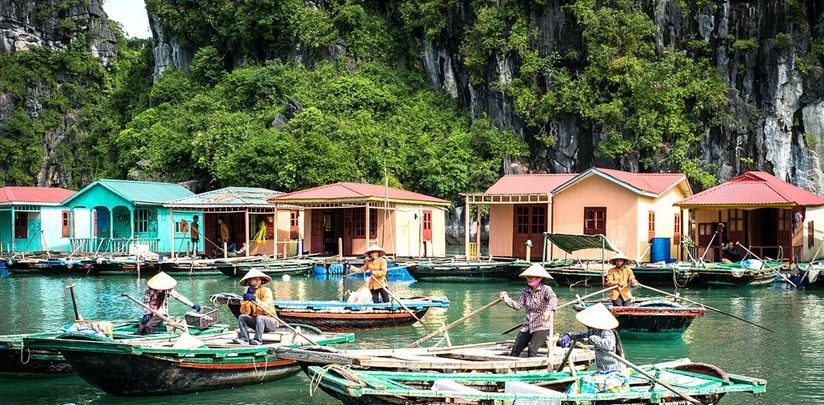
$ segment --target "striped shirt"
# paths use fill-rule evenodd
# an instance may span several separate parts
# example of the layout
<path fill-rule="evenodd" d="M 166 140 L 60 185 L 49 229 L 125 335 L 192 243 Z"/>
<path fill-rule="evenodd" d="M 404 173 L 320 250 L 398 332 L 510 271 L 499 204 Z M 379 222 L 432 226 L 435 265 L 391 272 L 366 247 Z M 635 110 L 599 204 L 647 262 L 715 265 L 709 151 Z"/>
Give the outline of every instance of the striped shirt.
<path fill-rule="evenodd" d="M 590 329 L 584 332 L 576 332 L 570 333 L 570 338 L 580 340 L 586 338 L 596 347 L 595 356 L 595 361 L 597 372 L 602 374 L 614 371 L 623 371 L 626 367 L 624 364 L 613 358 L 604 352 L 610 352 L 615 354 L 616 350 L 616 339 L 614 330 L 598 330 Z"/>
<path fill-rule="evenodd" d="M 144 304 L 149 307 L 155 310 L 162 315 L 168 315 L 168 295 L 170 295 L 182 303 L 191 308 L 194 304 L 185 297 L 176 292 L 174 289 L 170 290 L 155 290 L 151 288 L 147 288 L 144 297 Z M 144 308 L 144 314 L 152 314 L 149 310 Z"/>
<path fill-rule="evenodd" d="M 505 300 L 506 305 L 514 309 L 519 310 L 525 307 L 525 319 L 522 327 L 519 331 L 531 333 L 542 330 L 549 330 L 551 325 L 547 322 L 543 321 L 542 317 L 545 312 L 552 310 L 557 306 L 558 301 L 551 287 L 542 284 L 534 291 L 528 286 L 522 290 L 521 295 L 517 301 L 515 301 L 508 297 Z"/>

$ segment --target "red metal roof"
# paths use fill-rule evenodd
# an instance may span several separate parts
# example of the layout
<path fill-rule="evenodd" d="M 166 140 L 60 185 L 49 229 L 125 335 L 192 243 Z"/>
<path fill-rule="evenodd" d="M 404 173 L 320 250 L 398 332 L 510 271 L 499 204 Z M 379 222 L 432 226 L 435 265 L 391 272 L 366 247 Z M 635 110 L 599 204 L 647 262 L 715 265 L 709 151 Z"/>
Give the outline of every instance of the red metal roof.
<path fill-rule="evenodd" d="M 339 182 L 284 194 L 269 198 L 268 201 L 272 202 L 287 201 L 310 200 L 340 200 L 379 199 L 387 198 L 392 200 L 415 201 L 441 205 L 448 205 L 449 201 L 444 200 L 423 194 L 391 187 L 386 188 L 382 185 L 378 185 L 362 183 Z"/>
<path fill-rule="evenodd" d="M 23 187 L 11 186 L 0 188 L 0 204 L 59 204 L 76 193 L 74 191 L 61 188 L 41 187 Z"/>
<path fill-rule="evenodd" d="M 505 175 L 498 180 L 495 184 L 488 188 L 484 194 L 491 195 L 507 195 L 530 194 L 548 194 L 557 187 L 571 179 L 577 175 L 572 173 L 559 173 L 557 174 L 513 174 Z"/>
<path fill-rule="evenodd" d="M 600 172 L 621 182 L 629 185 L 640 190 L 654 194 L 659 195 L 675 186 L 680 182 L 686 179 L 685 175 L 681 173 L 636 173 L 610 169 L 594 168 L 591 170 Z"/>
<path fill-rule="evenodd" d="M 824 205 L 824 198 L 801 188 L 781 180 L 766 172 L 753 172 L 745 173 L 726 182 L 706 190 L 680 201 L 674 204 L 681 206 L 753 206 L 757 207 L 772 206 L 815 206 Z"/>

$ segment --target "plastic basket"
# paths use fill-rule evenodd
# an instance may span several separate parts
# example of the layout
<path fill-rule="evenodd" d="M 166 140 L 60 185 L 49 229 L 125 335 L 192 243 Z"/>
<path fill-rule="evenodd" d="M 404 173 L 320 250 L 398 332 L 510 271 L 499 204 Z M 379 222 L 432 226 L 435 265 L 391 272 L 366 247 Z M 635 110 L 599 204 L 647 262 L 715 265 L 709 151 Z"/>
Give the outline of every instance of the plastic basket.
<path fill-rule="evenodd" d="M 202 307 L 200 313 L 193 311 L 191 311 L 185 314 L 185 319 L 188 326 L 201 329 L 207 328 L 218 321 L 218 309 L 215 309 L 206 307 Z"/>

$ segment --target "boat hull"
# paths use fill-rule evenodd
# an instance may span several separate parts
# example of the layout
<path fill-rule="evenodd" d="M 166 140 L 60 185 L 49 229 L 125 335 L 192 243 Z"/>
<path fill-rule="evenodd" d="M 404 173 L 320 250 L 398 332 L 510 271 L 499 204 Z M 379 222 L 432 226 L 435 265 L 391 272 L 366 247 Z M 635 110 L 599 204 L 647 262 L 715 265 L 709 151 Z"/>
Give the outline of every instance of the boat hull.
<path fill-rule="evenodd" d="M 21 348 L 0 349 L 0 376 L 7 378 L 37 378 L 52 377 L 71 374 L 73 370 L 71 367 L 59 353 Z"/>
<path fill-rule="evenodd" d="M 64 355 L 79 376 L 91 384 L 112 395 L 125 396 L 145 396 L 189 393 L 263 383 L 291 376 L 299 372 L 300 368 L 297 362 L 266 355 L 251 358 L 247 361 L 223 362 L 216 361 L 210 364 L 187 362 L 186 358 L 164 358 L 160 356 L 65 351 Z"/>
<path fill-rule="evenodd" d="M 494 281 L 504 279 L 517 279 L 519 274 L 530 264 L 526 262 L 509 262 L 469 261 L 467 262 L 441 263 L 423 263 L 408 267 L 407 270 L 412 277 L 416 280 L 461 281 Z"/>
<path fill-rule="evenodd" d="M 668 314 L 664 312 L 652 314 L 624 314 L 613 312 L 619 322 L 619 331 L 622 336 L 627 339 L 638 340 L 669 340 L 680 339 L 691 324 L 695 317 L 703 315 L 703 310 L 700 315 L 693 313 L 672 313 Z"/>
<path fill-rule="evenodd" d="M 414 317 L 403 309 L 387 313 L 344 313 L 322 312 L 293 312 L 280 310 L 276 313 L 284 322 L 311 325 L 323 331 L 342 331 L 365 330 L 407 326 L 416 322 L 426 314 L 429 308 L 424 308 L 414 312 Z"/>
<path fill-rule="evenodd" d="M 696 277 L 690 273 L 681 270 L 675 271 L 668 268 L 658 268 L 634 267 L 632 270 L 638 280 L 643 280 L 643 284 L 661 286 L 674 286 L 678 288 L 682 288 L 692 283 Z M 575 267 L 546 267 L 547 271 L 553 278 L 557 284 L 567 286 L 591 286 L 600 287 L 604 286 L 604 282 L 603 273 L 598 270 L 587 269 Z"/>

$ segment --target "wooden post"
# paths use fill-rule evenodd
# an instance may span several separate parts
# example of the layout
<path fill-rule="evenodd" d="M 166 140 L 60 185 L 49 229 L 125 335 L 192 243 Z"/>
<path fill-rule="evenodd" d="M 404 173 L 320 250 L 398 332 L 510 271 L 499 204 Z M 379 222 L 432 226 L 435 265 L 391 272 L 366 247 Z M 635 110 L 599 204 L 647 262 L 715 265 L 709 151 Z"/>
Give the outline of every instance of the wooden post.
<path fill-rule="evenodd" d="M 339 237 L 338 240 L 338 259 L 340 262 L 343 258 L 343 252 L 342 254 L 343 246 L 343 242 L 342 238 Z"/>
<path fill-rule="evenodd" d="M 277 253 L 278 231 L 278 219 L 277 215 L 278 213 L 277 206 L 275 206 L 275 209 L 273 213 L 273 222 L 272 226 L 273 228 L 273 258 L 277 259 Z"/>
<path fill-rule="evenodd" d="M 470 221 L 469 219 L 470 211 L 469 194 L 465 198 L 465 256 L 467 260 L 469 260 L 470 248 L 469 246 L 470 242 L 470 237 L 469 233 L 470 227 Z"/>
<path fill-rule="evenodd" d="M 481 236 L 482 230 L 481 215 L 480 204 L 477 210 L 477 218 L 476 241 L 476 260 L 480 260 L 481 254 Z"/>
<path fill-rule="evenodd" d="M 169 214 L 169 218 L 170 240 L 169 239 L 170 246 L 170 257 L 173 258 L 175 257 L 175 229 L 174 212 L 173 208 L 170 208 Z"/>
<path fill-rule="evenodd" d="M 370 231 L 371 229 L 371 223 L 369 203 L 367 202 L 365 205 L 365 211 L 366 209 L 364 228 L 365 226 L 365 232 L 366 244 L 367 248 L 369 247 L 371 243 L 370 239 L 371 235 Z"/>
<path fill-rule="evenodd" d="M 249 233 L 250 217 L 248 208 L 247 210 L 246 208 L 245 215 L 245 224 L 244 228 L 245 232 L 245 251 L 244 253 L 248 258 L 250 249 L 249 242 L 250 244 Z"/>
<path fill-rule="evenodd" d="M 223 244 L 222 249 L 223 247 L 223 255 L 224 259 L 228 258 L 227 243 L 228 242 L 224 240 L 222 244 Z"/>

